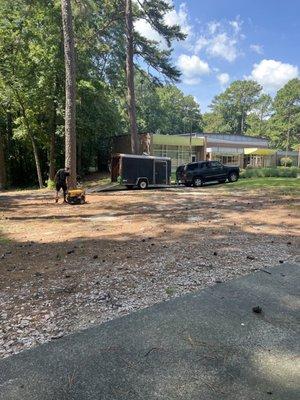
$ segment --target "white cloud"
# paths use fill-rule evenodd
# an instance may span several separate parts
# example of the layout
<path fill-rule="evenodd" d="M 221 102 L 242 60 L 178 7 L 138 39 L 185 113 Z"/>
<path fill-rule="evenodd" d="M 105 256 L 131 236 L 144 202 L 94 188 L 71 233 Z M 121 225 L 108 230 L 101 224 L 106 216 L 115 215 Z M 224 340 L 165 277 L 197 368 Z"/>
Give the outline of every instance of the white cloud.
<path fill-rule="evenodd" d="M 253 52 L 257 52 L 256 53 L 261 55 L 262 53 L 263 55 L 263 46 L 258 44 L 252 44 L 251 43 L 250 48 Z"/>
<path fill-rule="evenodd" d="M 287 63 L 284 63 L 280 61 L 263 59 L 260 63 L 254 65 L 251 74 L 247 79 L 252 79 L 256 81 L 263 86 L 264 90 L 271 93 L 279 89 L 287 83 L 291 79 L 295 78 L 299 76 L 299 72 L 298 67 Z"/>
<path fill-rule="evenodd" d="M 189 55 L 181 54 L 178 59 L 177 64 L 181 71 L 183 76 L 183 82 L 188 85 L 193 85 L 198 84 L 201 80 L 201 75 L 206 75 L 210 73 L 210 68 L 207 62 L 201 60 L 198 56 L 194 55 L 190 56 Z"/>
<path fill-rule="evenodd" d="M 199 52 L 209 44 L 209 40 L 203 36 L 199 36 L 201 37 L 197 39 L 195 44 L 194 47 L 194 52 L 197 53 Z"/>
<path fill-rule="evenodd" d="M 195 55 L 196 54 L 203 50 L 210 56 L 224 59 L 230 62 L 234 62 L 240 53 L 238 47 L 240 41 L 246 37 L 241 32 L 243 22 L 238 15 L 235 20 L 218 22 L 214 21 L 209 22 L 206 27 L 206 31 L 195 41 L 194 48 Z"/>
<path fill-rule="evenodd" d="M 164 18 L 165 23 L 170 26 L 175 25 L 179 25 L 181 28 L 182 32 L 188 35 L 190 35 L 192 31 L 192 28 L 188 20 L 188 12 L 187 7 L 185 3 L 181 3 L 179 7 L 179 10 L 177 12 L 175 9 L 167 13 Z"/>
<path fill-rule="evenodd" d="M 218 74 L 217 77 L 218 80 L 221 85 L 224 86 L 229 82 L 230 78 L 230 77 L 228 73 L 220 73 L 222 74 Z"/>
<path fill-rule="evenodd" d="M 241 30 L 243 22 L 238 15 L 235 20 L 229 21 L 229 24 L 233 29 L 235 33 L 239 33 Z"/>
<path fill-rule="evenodd" d="M 227 33 L 220 33 L 211 39 L 207 47 L 207 53 L 212 56 L 214 57 L 218 57 L 223 58 L 228 61 L 232 62 L 237 58 L 238 54 L 237 47 L 236 49 L 237 41 L 237 40 L 228 36 Z"/>
<path fill-rule="evenodd" d="M 218 29 L 219 29 L 221 25 L 220 22 L 213 21 L 209 21 L 207 25 L 209 33 L 212 35 L 214 35 Z"/>

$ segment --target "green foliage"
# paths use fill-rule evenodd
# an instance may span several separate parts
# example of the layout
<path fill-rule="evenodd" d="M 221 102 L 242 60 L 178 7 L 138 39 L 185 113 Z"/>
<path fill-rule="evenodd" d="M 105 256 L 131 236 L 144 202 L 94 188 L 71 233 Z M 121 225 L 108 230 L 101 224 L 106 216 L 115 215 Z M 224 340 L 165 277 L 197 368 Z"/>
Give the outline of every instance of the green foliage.
<path fill-rule="evenodd" d="M 240 177 L 243 178 L 247 178 L 268 177 L 277 177 L 296 178 L 300 171 L 299 168 L 293 167 L 288 168 L 280 167 L 270 167 L 266 168 L 248 168 L 240 172 Z"/>
<path fill-rule="evenodd" d="M 167 134 L 178 134 L 198 131 L 202 132 L 202 118 L 198 103 L 194 100 L 193 96 L 187 96 L 179 89 L 173 85 L 156 85 L 151 81 L 150 77 L 142 73 L 138 73 L 136 76 L 135 88 L 136 86 L 137 113 L 137 117 L 139 132 L 147 132 Z"/>
<path fill-rule="evenodd" d="M 229 131 L 228 127 L 224 121 L 223 117 L 217 112 L 208 112 L 204 114 L 203 115 L 203 130 L 208 133 L 215 133 L 213 132 L 221 133 L 225 133 Z"/>
<path fill-rule="evenodd" d="M 7 159 L 11 184 L 34 183 L 36 157 L 40 161 L 43 179 L 47 181 L 50 151 L 55 143 L 55 158 L 51 163 L 58 168 L 63 164 L 64 154 L 64 61 L 60 1 L 1 0 L 0 8 L 0 108 L 4 126 L 12 126 L 5 133 L 4 141 L 10 143 Z M 126 111 L 125 48 L 124 0 L 87 0 L 73 3 L 74 29 L 75 33 L 77 72 L 77 111 L 78 167 L 80 172 L 86 172 L 91 165 L 100 164 L 101 153 L 104 139 L 128 131 L 128 119 Z M 180 40 L 184 38 L 179 26 L 166 24 L 164 16 L 174 7 L 167 1 L 161 0 L 150 0 L 143 2 L 134 2 L 134 19 L 145 19 L 156 30 L 166 43 L 164 50 L 159 43 L 149 40 L 135 32 L 135 52 L 136 70 L 141 70 L 156 91 L 156 86 L 164 77 L 170 81 L 178 81 L 180 74 L 171 59 L 173 41 Z M 159 119 L 152 116 L 154 102 L 150 97 L 141 99 L 139 121 L 140 129 L 155 131 Z M 36 150 L 33 158 L 34 143 Z M 142 68 L 147 69 L 147 74 Z"/>
<path fill-rule="evenodd" d="M 46 182 L 47 188 L 53 190 L 54 190 L 56 186 L 55 181 L 48 179 Z"/>
<path fill-rule="evenodd" d="M 282 157 L 280 160 L 280 162 L 281 166 L 292 167 L 293 163 L 293 160 L 291 158 L 287 157 Z"/>
<path fill-rule="evenodd" d="M 44 181 L 48 180 L 50 149 L 53 144 L 51 139 L 55 139 L 55 159 L 53 164 L 58 168 L 64 164 L 64 65 L 60 1 L 55 1 L 0 0 L 0 133 L 5 145 L 5 159 L 10 184 L 22 186 L 36 183 L 35 170 L 36 160 L 33 153 L 33 142 L 36 147 Z M 235 81 L 221 94 L 216 96 L 212 104 L 212 112 L 206 113 L 202 117 L 199 106 L 192 96 L 188 96 L 171 83 L 178 81 L 181 75 L 171 60 L 173 42 L 185 38 L 178 25 L 171 26 L 165 23 L 165 14 L 173 9 L 170 1 L 164 0 L 133 1 L 134 22 L 145 19 L 163 38 L 164 44 L 149 40 L 135 31 L 135 54 L 137 117 L 139 132 L 148 132 L 168 134 L 188 133 L 194 131 L 245 133 L 252 135 L 268 136 L 276 148 L 293 148 L 298 142 L 298 134 L 300 130 L 300 80 L 295 79 L 287 83 L 278 93 L 273 103 L 269 95 L 261 94 L 261 87 L 254 81 Z M 128 120 L 126 102 L 124 0 L 89 0 L 73 2 L 77 66 L 77 110 L 78 168 L 80 173 L 86 172 L 91 165 L 101 164 L 105 140 L 119 134 L 128 133 Z"/>
<path fill-rule="evenodd" d="M 211 105 L 212 112 L 222 117 L 222 130 L 228 132 L 235 134 L 244 134 L 247 130 L 248 127 L 247 122 L 247 114 L 259 104 L 260 95 L 262 88 L 257 82 L 248 80 L 243 81 L 239 80 L 233 82 L 224 92 L 214 98 Z"/>
<path fill-rule="evenodd" d="M 279 90 L 274 100 L 274 108 L 275 112 L 269 121 L 269 136 L 273 143 L 277 148 L 286 148 L 291 149 L 299 142 L 300 122 L 300 78 L 296 78 L 289 81 L 283 88 Z"/>

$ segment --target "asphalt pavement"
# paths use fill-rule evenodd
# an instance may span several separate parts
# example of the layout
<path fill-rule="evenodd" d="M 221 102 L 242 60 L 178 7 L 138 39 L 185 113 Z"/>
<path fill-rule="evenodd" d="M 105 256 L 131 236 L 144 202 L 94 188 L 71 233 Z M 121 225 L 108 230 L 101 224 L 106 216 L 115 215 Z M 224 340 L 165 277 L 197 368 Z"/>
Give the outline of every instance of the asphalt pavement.
<path fill-rule="evenodd" d="M 152 307 L 48 343 L 0 361 L 0 400 L 6 400 L 164 400 L 224 400 L 229 399 L 244 400 L 298 400 L 300 396 L 299 332 L 300 282 L 300 266 L 283 263 L 270 269 L 262 270 L 226 283 L 219 283 L 210 288 L 158 304 Z M 257 313 L 251 309 L 258 306 Z"/>

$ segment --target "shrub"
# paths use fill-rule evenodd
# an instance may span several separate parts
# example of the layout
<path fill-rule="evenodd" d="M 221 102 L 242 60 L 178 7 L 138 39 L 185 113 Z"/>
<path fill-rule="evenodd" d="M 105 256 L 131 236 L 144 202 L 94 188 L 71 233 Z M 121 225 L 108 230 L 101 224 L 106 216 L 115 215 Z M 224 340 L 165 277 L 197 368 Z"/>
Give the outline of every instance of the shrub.
<path fill-rule="evenodd" d="M 280 162 L 281 166 L 292 167 L 293 163 L 293 160 L 291 158 L 287 157 L 282 157 L 280 160 Z"/>
<path fill-rule="evenodd" d="M 299 168 L 295 167 L 269 167 L 265 168 L 254 168 L 250 169 L 246 168 L 246 169 L 241 171 L 240 176 L 242 178 L 246 178 L 267 177 L 279 177 L 296 178 L 298 173 L 300 172 Z"/>
<path fill-rule="evenodd" d="M 47 185 L 47 188 L 52 190 L 55 189 L 55 181 L 48 179 L 50 180 L 46 181 Z"/>

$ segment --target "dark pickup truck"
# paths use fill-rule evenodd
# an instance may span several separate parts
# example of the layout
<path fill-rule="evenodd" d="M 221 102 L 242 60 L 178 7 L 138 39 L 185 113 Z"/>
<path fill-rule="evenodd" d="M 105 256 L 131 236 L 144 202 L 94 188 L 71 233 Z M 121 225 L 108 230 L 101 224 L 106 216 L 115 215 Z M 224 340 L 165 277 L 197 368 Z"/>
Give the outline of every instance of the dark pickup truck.
<path fill-rule="evenodd" d="M 239 167 L 231 166 L 226 166 L 217 161 L 203 161 L 201 162 L 196 162 L 190 163 L 185 166 L 184 171 L 182 175 L 182 179 L 183 183 L 187 186 L 193 186 L 197 187 L 201 186 L 205 182 L 213 181 L 217 181 L 221 183 L 225 183 L 226 181 L 233 182 L 237 181 L 239 178 Z"/>

